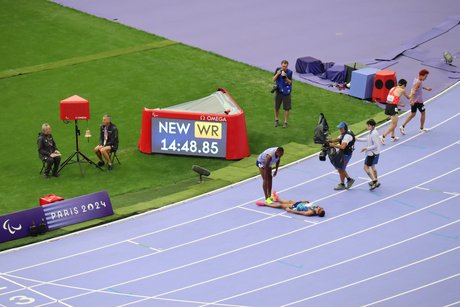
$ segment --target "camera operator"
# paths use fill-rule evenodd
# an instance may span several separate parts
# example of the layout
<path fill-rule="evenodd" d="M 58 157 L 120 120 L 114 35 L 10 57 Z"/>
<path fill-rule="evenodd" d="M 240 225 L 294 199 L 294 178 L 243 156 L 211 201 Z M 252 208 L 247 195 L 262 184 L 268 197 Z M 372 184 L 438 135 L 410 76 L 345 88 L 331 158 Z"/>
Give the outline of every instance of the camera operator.
<path fill-rule="evenodd" d="M 343 156 L 343 162 L 340 163 L 340 165 L 334 165 L 338 172 L 340 177 L 340 183 L 333 190 L 339 190 L 350 189 L 355 181 L 348 174 L 346 170 L 347 165 L 352 156 L 352 153 L 354 149 L 355 137 L 352 132 L 348 130 L 348 126 L 346 122 L 341 122 L 337 127 L 341 133 L 338 138 L 332 139 L 328 139 L 329 146 L 334 148 L 339 149 L 339 155 Z M 345 177 L 347 180 L 347 184 L 345 187 Z M 337 142 L 339 144 L 333 144 Z"/>
<path fill-rule="evenodd" d="M 61 154 L 58 150 L 55 142 L 52 136 L 51 131 L 51 127 L 48 123 L 44 123 L 38 136 L 37 143 L 38 147 L 39 157 L 45 164 L 44 178 L 49 178 L 51 169 L 52 167 L 52 176 L 56 177 L 60 176 L 58 172 L 61 159 Z"/>
<path fill-rule="evenodd" d="M 278 67 L 275 72 L 273 79 L 272 79 L 276 84 L 271 92 L 275 92 L 275 127 L 279 127 L 279 110 L 281 106 L 281 102 L 283 104 L 284 116 L 284 123 L 283 128 L 288 128 L 288 122 L 289 112 L 291 108 L 292 76 L 293 72 L 287 68 L 289 64 L 287 60 L 283 60 L 281 63 L 281 67 Z"/>

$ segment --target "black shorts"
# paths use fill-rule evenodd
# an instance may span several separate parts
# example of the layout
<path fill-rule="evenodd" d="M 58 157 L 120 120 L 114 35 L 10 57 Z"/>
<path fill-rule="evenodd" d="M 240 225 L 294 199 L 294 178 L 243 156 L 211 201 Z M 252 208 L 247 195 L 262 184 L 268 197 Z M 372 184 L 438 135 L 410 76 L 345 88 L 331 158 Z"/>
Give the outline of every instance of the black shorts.
<path fill-rule="evenodd" d="M 398 114 L 398 110 L 397 105 L 393 104 L 387 104 L 386 103 L 385 114 L 389 116 L 393 116 Z"/>
<path fill-rule="evenodd" d="M 423 103 L 413 103 L 415 104 L 411 106 L 411 113 L 416 113 L 417 109 L 422 113 L 425 112 L 425 108 Z"/>
<path fill-rule="evenodd" d="M 290 94 L 286 96 L 281 93 L 282 92 L 276 91 L 275 98 L 275 109 L 278 110 L 279 110 L 281 106 L 281 102 L 283 105 L 283 109 L 287 111 L 291 109 L 291 96 Z"/>
<path fill-rule="evenodd" d="M 379 160 L 379 154 L 375 155 L 375 154 L 371 156 L 366 156 L 364 163 L 368 166 L 377 165 Z"/>

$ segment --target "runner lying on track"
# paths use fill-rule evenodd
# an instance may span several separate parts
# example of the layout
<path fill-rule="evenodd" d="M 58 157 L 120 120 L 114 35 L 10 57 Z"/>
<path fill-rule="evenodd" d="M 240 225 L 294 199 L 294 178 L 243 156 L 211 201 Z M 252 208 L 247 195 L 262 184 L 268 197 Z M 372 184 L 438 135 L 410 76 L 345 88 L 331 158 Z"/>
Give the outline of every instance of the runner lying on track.
<path fill-rule="evenodd" d="M 323 217 L 325 216 L 325 212 L 324 208 L 314 204 L 312 204 L 307 200 L 296 201 L 292 200 L 286 200 L 280 199 L 275 192 L 272 197 L 273 199 L 273 203 L 260 202 L 256 202 L 257 205 L 262 206 L 267 206 L 269 207 L 283 209 L 289 212 L 305 216 L 316 216 Z"/>

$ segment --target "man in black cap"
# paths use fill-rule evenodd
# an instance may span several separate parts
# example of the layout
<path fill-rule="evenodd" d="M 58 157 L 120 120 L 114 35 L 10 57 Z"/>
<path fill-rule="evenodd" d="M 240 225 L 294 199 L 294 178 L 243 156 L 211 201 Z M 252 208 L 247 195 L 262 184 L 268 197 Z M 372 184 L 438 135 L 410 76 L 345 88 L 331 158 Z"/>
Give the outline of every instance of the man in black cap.
<path fill-rule="evenodd" d="M 340 177 L 340 183 L 333 190 L 339 190 L 350 189 L 355 181 L 354 179 L 349 176 L 346 170 L 347 165 L 351 158 L 354 149 L 355 137 L 353 133 L 348 130 L 348 126 L 346 122 L 341 122 L 337 127 L 341 134 L 336 138 L 327 140 L 331 144 L 329 146 L 340 150 L 339 155 L 343 155 L 343 162 L 340 163 L 340 165 L 334 165 L 338 172 Z M 345 186 L 345 177 L 347 179 L 347 183 Z M 338 144 L 332 144 L 336 142 Z"/>

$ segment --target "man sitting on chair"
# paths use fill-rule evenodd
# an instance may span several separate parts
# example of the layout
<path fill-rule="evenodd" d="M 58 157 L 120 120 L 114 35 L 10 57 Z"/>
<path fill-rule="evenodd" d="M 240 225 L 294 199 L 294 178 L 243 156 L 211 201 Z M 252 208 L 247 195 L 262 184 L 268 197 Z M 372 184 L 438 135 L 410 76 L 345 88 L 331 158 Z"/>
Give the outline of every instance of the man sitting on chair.
<path fill-rule="evenodd" d="M 51 126 L 45 122 L 42 126 L 41 132 L 39 133 L 37 141 L 39 156 L 40 159 L 45 163 L 44 168 L 45 166 L 44 177 L 49 179 L 50 175 L 51 168 L 53 168 L 52 172 L 52 176 L 56 177 L 60 176 L 58 172 L 61 159 L 61 155 L 57 148 L 56 144 L 52 136 L 51 131 Z"/>
<path fill-rule="evenodd" d="M 107 161 L 108 166 L 108 170 L 113 170 L 113 164 L 110 155 L 112 152 L 116 152 L 118 145 L 118 130 L 116 126 L 111 121 L 111 115 L 104 115 L 102 120 L 102 124 L 100 128 L 100 140 L 99 144 L 95 148 L 95 153 L 99 159 L 98 166 L 102 167 L 105 164 L 103 158 Z"/>

